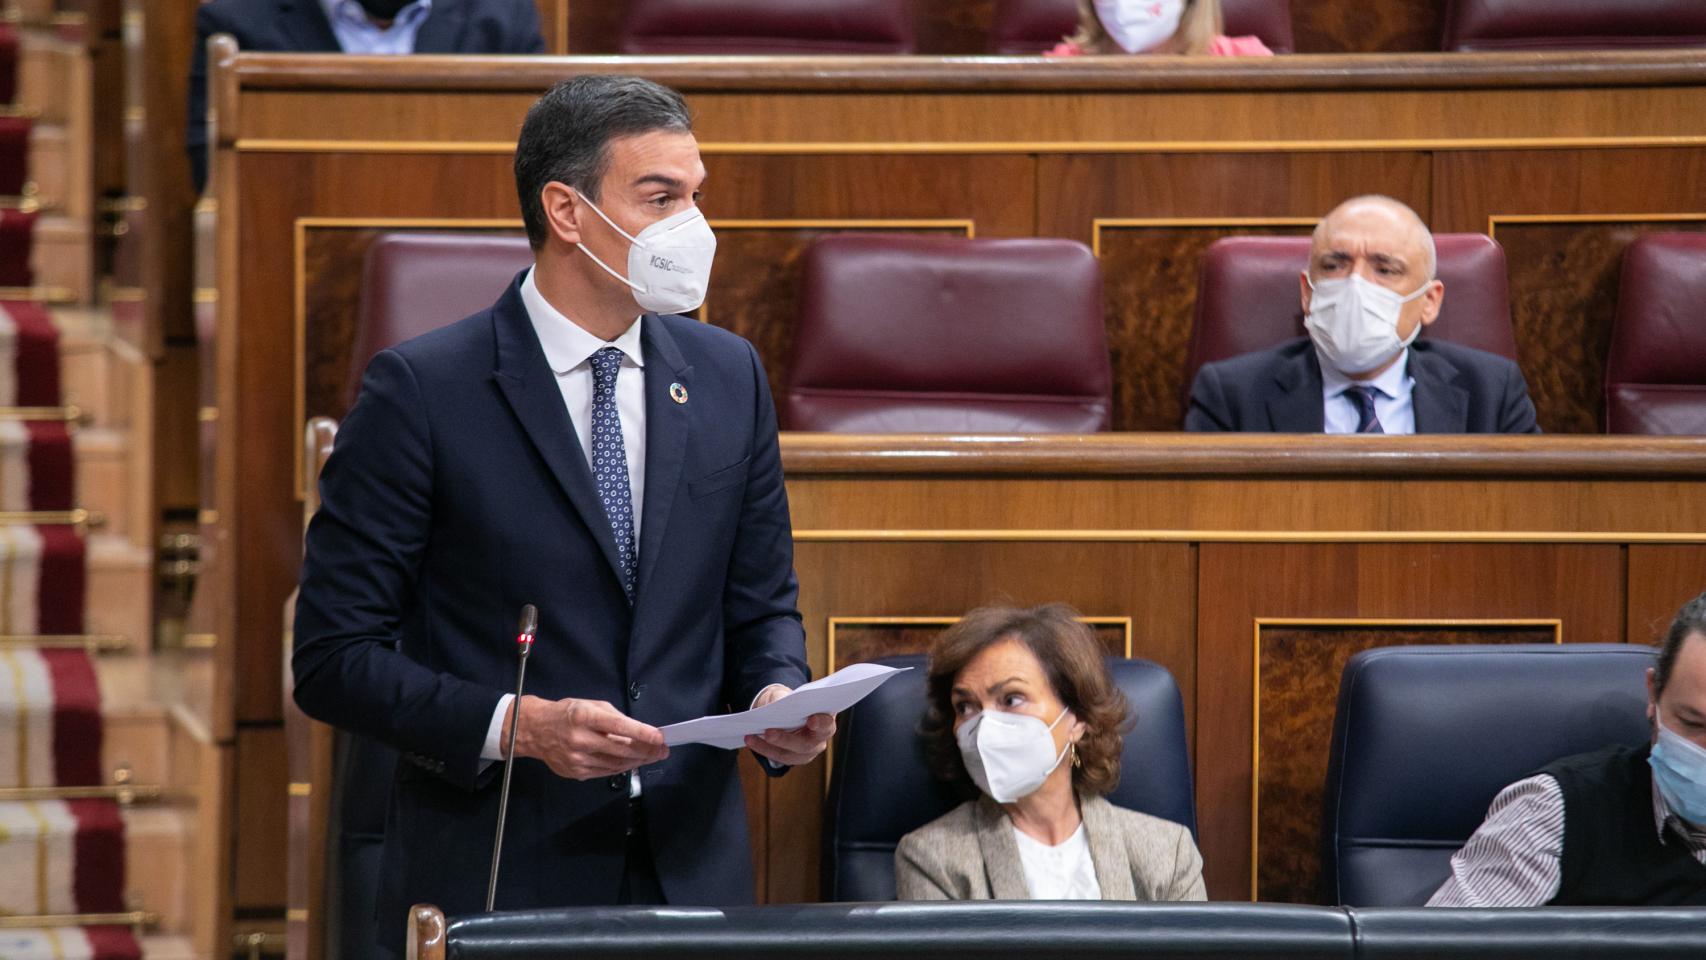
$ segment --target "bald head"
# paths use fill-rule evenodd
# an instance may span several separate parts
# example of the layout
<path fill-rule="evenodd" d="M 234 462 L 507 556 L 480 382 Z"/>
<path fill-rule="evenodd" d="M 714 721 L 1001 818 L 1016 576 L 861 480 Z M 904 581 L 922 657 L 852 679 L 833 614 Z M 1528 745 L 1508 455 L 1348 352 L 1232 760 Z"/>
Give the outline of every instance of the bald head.
<path fill-rule="evenodd" d="M 1398 200 L 1382 195 L 1363 195 L 1344 201 L 1318 223 L 1312 237 L 1311 263 L 1318 262 L 1325 251 L 1351 253 L 1354 246 L 1366 246 L 1370 258 L 1400 258 L 1408 268 L 1407 272 L 1421 280 L 1434 280 L 1437 269 L 1437 256 L 1431 231 L 1413 209 Z"/>

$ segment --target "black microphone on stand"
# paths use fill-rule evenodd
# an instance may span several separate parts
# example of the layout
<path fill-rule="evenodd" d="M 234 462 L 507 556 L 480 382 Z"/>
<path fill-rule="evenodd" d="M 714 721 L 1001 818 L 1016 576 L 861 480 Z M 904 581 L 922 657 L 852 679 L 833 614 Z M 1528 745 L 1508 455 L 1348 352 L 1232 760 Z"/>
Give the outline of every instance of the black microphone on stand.
<path fill-rule="evenodd" d="M 538 623 L 537 608 L 529 603 L 522 608 L 517 639 L 518 661 L 516 691 L 512 702 L 510 731 L 506 748 L 502 783 L 485 908 L 486 913 L 493 911 L 501 857 L 502 842 L 509 799 L 515 747 L 519 725 L 519 715 L 527 661 L 534 642 Z"/>

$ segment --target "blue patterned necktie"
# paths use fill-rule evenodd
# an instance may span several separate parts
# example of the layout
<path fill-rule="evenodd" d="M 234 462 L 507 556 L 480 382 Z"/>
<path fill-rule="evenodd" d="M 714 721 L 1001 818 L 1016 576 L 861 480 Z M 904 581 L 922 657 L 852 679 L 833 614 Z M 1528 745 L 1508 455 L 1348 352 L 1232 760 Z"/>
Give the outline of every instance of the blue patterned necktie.
<path fill-rule="evenodd" d="M 615 396 L 616 380 L 624 354 L 618 347 L 606 346 L 589 358 L 594 381 L 591 434 L 592 466 L 597 492 L 613 532 L 626 597 L 634 603 L 637 555 L 634 531 L 634 510 L 623 434 Z"/>
<path fill-rule="evenodd" d="M 1360 434 L 1365 433 L 1383 434 L 1385 432 L 1376 415 L 1375 406 L 1375 388 L 1364 386 L 1353 386 L 1346 389 L 1343 395 L 1352 401 L 1358 410 L 1359 420 L 1356 432 Z"/>

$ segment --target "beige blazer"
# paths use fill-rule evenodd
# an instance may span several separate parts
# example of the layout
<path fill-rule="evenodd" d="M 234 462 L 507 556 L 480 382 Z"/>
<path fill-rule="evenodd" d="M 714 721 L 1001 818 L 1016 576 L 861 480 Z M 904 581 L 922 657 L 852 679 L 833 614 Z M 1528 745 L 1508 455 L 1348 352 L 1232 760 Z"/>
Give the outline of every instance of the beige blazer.
<path fill-rule="evenodd" d="M 903 837 L 896 850 L 897 893 L 900 900 L 1030 899 L 1010 819 L 997 803 L 983 795 Z M 1080 795 L 1080 806 L 1094 870 L 1104 900 L 1206 901 L 1201 858 L 1188 830 L 1179 824 L 1115 806 L 1099 796 Z"/>

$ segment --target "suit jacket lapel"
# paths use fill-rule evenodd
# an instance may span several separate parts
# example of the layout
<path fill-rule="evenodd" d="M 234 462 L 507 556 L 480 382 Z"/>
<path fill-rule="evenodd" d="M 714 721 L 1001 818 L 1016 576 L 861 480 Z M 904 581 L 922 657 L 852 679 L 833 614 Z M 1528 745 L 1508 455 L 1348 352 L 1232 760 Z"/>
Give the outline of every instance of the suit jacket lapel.
<path fill-rule="evenodd" d="M 1284 433 L 1321 433 L 1325 430 L 1321 372 L 1313 348 L 1308 348 L 1274 374 L 1280 392 L 1269 398 L 1267 405 L 1272 431 Z"/>
<path fill-rule="evenodd" d="M 679 490 L 690 432 L 691 366 L 686 364 L 674 339 L 657 315 L 646 315 L 642 328 L 642 348 L 646 361 L 645 392 L 646 419 L 645 480 L 641 518 L 636 597 L 642 598 L 657 566 L 670 513 Z M 671 392 L 679 385 L 687 402 L 677 403 Z"/>
<path fill-rule="evenodd" d="M 305 52 L 341 52 L 341 46 L 318 0 L 281 0 L 278 9 L 278 28 L 293 40 L 296 49 Z"/>
<path fill-rule="evenodd" d="M 1460 434 L 1467 431 L 1469 393 L 1455 384 L 1456 370 L 1441 358 L 1424 349 L 1419 344 L 1410 350 L 1408 365 L 1409 374 L 1415 381 L 1411 397 L 1417 434 Z"/>
<path fill-rule="evenodd" d="M 467 12 L 461 0 L 433 0 L 428 16 L 422 23 L 416 36 L 414 51 L 423 54 L 460 52 L 460 40 Z"/>
<path fill-rule="evenodd" d="M 574 427 L 519 293 L 519 275 L 492 310 L 497 348 L 497 368 L 492 375 L 523 428 L 592 535 L 620 584 L 621 569 L 611 528 L 598 496 L 595 481 L 580 447 Z"/>
<path fill-rule="evenodd" d="M 1081 796 L 1081 811 L 1089 849 L 1102 899 L 1107 900 L 1136 900 L 1137 894 L 1133 880 L 1133 871 L 1118 826 L 1114 821 L 1112 807 L 1104 798 L 1093 796 Z"/>
<path fill-rule="evenodd" d="M 987 796 L 980 796 L 978 800 L 978 841 L 993 899 L 1022 900 L 1030 898 L 1011 822 L 998 804 Z"/>

